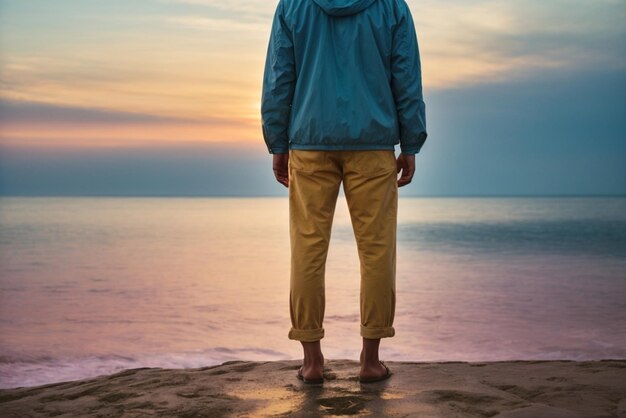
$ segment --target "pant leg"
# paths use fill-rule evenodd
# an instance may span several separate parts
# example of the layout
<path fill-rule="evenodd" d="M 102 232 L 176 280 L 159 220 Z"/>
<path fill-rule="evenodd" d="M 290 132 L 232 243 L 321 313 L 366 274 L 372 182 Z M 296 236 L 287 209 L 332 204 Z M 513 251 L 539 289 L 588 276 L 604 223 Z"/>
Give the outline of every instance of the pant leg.
<path fill-rule="evenodd" d="M 343 165 L 344 175 L 343 183 L 359 253 L 361 278 L 360 304 L 361 324 L 361 337 L 374 339 L 395 336 L 395 331 L 393 327 L 396 299 L 395 285 L 396 267 L 396 241 L 398 194 L 396 162 L 394 150 L 368 150 L 366 151 L 344 151 L 345 156 Z"/>
<path fill-rule="evenodd" d="M 310 342 L 317 341 L 324 337 L 323 321 L 325 306 L 325 269 L 334 213 L 342 176 L 341 167 L 336 158 L 336 152 L 317 150 L 290 150 L 289 167 L 289 199 L 291 258 L 290 297 L 290 313 L 292 326 L 288 334 L 289 339 Z"/>

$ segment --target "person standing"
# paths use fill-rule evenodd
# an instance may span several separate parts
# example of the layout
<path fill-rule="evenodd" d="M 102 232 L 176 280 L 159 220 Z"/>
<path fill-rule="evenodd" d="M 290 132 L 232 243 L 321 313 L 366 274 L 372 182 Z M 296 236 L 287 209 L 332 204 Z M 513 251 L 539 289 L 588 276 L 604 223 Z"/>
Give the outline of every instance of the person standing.
<path fill-rule="evenodd" d="M 273 155 L 273 169 L 276 180 L 289 189 L 289 224 L 291 251 L 289 306 L 291 321 L 288 339 L 301 341 L 305 358 L 297 376 L 306 383 L 323 383 L 324 359 L 320 343 L 324 335 L 323 321 L 325 306 L 325 268 L 332 224 L 339 187 L 343 185 L 360 258 L 360 334 L 363 340 L 359 381 L 363 383 L 379 381 L 392 375 L 389 369 L 379 358 L 380 339 L 394 336 L 398 188 L 411 183 L 415 169 L 415 154 L 419 153 L 427 137 L 419 51 L 413 17 L 405 0 L 279 0 L 274 14 L 264 68 L 261 107 L 263 137 L 269 153 Z M 396 159 L 395 147 L 398 143 L 401 151 Z"/>

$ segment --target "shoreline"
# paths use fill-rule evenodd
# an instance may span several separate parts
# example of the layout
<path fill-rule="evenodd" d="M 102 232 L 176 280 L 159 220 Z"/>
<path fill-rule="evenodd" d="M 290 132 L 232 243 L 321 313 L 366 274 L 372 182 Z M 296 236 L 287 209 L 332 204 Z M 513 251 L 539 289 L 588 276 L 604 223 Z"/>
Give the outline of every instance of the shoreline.
<path fill-rule="evenodd" d="M 385 361 L 393 373 L 390 379 L 372 384 L 360 384 L 357 379 L 359 365 L 355 360 L 326 360 L 324 385 L 306 385 L 295 377 L 301 361 L 231 361 L 215 366 L 179 369 L 147 368 L 128 369 L 109 375 L 30 387 L 0 390 L 0 407 L 4 417 L 43 416 L 94 416 L 98 415 L 129 416 L 316 416 L 320 415 L 458 417 L 571 417 L 626 416 L 626 359 L 581 361 L 565 360 L 533 360 L 478 362 L 403 362 Z"/>

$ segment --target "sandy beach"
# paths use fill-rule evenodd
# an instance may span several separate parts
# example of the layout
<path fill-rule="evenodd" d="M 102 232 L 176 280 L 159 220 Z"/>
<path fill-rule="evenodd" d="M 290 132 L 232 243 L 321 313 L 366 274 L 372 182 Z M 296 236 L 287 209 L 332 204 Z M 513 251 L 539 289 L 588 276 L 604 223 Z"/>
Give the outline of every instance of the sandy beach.
<path fill-rule="evenodd" d="M 394 375 L 386 381 L 364 385 L 357 381 L 358 363 L 350 360 L 326 360 L 324 385 L 306 385 L 295 378 L 300 361 L 248 362 L 236 361 L 210 367 L 179 369 L 145 368 L 130 369 L 106 376 L 25 388 L 0 390 L 0 409 L 3 417 L 52 416 L 125 416 L 131 417 L 154 416 L 172 417 L 261 416 L 304 416 L 333 415 L 411 417 L 626 417 L 626 360 L 576 361 L 438 362 L 387 362 Z"/>

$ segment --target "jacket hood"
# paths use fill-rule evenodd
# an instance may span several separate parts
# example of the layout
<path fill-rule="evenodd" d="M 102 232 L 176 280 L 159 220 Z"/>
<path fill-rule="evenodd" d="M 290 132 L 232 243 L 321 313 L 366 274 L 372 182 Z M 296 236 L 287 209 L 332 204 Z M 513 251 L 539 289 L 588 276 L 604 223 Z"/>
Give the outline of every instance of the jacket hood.
<path fill-rule="evenodd" d="M 364 10 L 377 0 L 312 0 L 328 14 L 334 16 L 346 16 L 356 14 Z"/>

